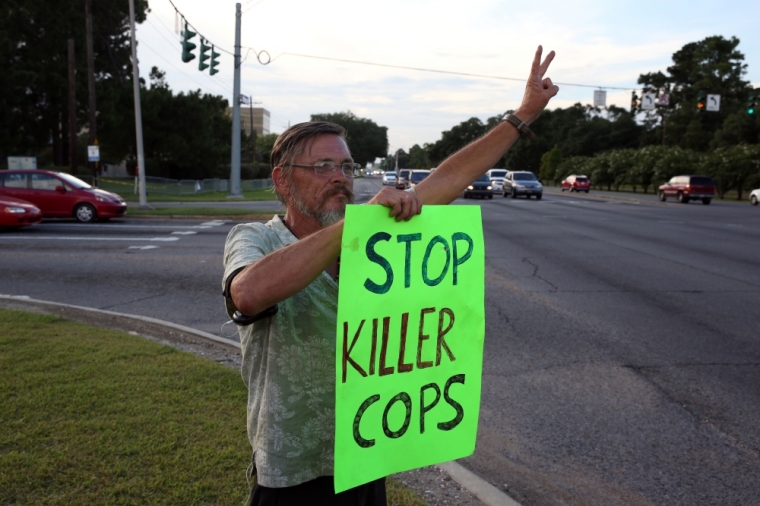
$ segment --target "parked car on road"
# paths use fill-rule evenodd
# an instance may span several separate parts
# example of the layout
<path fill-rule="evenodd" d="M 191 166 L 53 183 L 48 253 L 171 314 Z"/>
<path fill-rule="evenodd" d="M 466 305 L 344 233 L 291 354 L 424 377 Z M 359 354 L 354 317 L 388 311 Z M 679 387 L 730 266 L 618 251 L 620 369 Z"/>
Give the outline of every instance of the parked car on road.
<path fill-rule="evenodd" d="M 760 200 L 760 189 L 757 189 L 752 191 L 749 198 L 752 205 L 757 205 Z"/>
<path fill-rule="evenodd" d="M 397 177 L 395 176 L 397 176 L 396 172 L 385 172 L 383 175 L 383 185 L 395 185 Z"/>
<path fill-rule="evenodd" d="M 402 190 L 407 188 L 407 183 L 408 179 L 411 169 L 402 169 L 398 171 L 398 175 L 396 179 L 395 188 L 398 189 L 402 189 Z"/>
<path fill-rule="evenodd" d="M 528 199 L 533 196 L 540 200 L 542 198 L 543 186 L 532 172 L 526 171 L 509 171 L 503 180 L 502 197 L 510 196 L 516 198 L 521 195 L 525 195 Z"/>
<path fill-rule="evenodd" d="M 680 203 L 687 203 L 691 200 L 701 200 L 703 204 L 709 205 L 712 199 L 716 194 L 716 188 L 715 184 L 711 178 L 707 176 L 689 175 L 683 175 L 674 177 L 668 182 L 660 186 L 658 190 L 658 194 L 659 200 L 664 202 L 670 197 L 675 198 Z"/>
<path fill-rule="evenodd" d="M 493 199 L 493 191 L 491 181 L 487 173 L 476 180 L 463 191 L 462 197 L 465 198 L 476 197 Z"/>
<path fill-rule="evenodd" d="M 0 227 L 19 227 L 31 225 L 42 221 L 42 214 L 39 208 L 29 202 L 9 196 L 0 196 Z"/>
<path fill-rule="evenodd" d="M 494 193 L 501 193 L 503 188 L 503 182 L 506 175 L 508 171 L 505 169 L 492 169 L 487 172 L 489 178 L 491 182 L 492 189 Z"/>
<path fill-rule="evenodd" d="M 41 210 L 43 217 L 72 217 L 81 222 L 90 222 L 124 216 L 128 206 L 119 195 L 95 188 L 75 177 L 65 173 L 42 170 L 0 170 L 0 196 L 10 196 L 30 202 Z"/>
<path fill-rule="evenodd" d="M 590 181 L 588 177 L 584 175 L 571 175 L 561 182 L 561 191 L 578 192 L 583 191 L 589 194 L 590 186 Z"/>

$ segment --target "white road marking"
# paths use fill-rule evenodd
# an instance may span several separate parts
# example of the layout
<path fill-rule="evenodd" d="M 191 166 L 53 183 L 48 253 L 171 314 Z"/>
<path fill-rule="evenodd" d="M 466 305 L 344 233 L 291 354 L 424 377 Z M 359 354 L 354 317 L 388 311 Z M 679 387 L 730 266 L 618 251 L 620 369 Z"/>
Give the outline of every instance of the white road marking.
<path fill-rule="evenodd" d="M 157 249 L 158 247 L 159 246 L 151 245 L 147 245 L 145 246 L 131 246 L 127 249 L 135 249 L 144 250 Z"/>
<path fill-rule="evenodd" d="M 129 229 L 169 229 L 173 230 L 180 229 L 208 229 L 213 227 L 210 225 L 200 225 L 188 226 L 176 225 L 172 226 L 150 225 L 126 225 L 100 224 L 49 224 L 56 227 L 56 228 L 69 227 L 90 229 L 97 228 L 103 228 L 111 230 Z"/>
<path fill-rule="evenodd" d="M 194 231 L 175 231 L 171 233 L 173 234 L 171 235 L 194 235 L 198 233 Z"/>
<path fill-rule="evenodd" d="M 0 236 L 3 239 L 24 239 L 47 240 L 69 240 L 92 241 L 140 241 L 163 242 L 169 242 L 178 241 L 179 237 L 165 237 L 143 238 L 111 237 L 94 237 L 58 236 L 37 236 L 28 235 L 24 236 Z"/>
<path fill-rule="evenodd" d="M 205 222 L 200 225 L 207 226 L 211 226 L 211 227 L 223 225 L 226 222 L 218 220 L 212 220 L 214 221 Z"/>

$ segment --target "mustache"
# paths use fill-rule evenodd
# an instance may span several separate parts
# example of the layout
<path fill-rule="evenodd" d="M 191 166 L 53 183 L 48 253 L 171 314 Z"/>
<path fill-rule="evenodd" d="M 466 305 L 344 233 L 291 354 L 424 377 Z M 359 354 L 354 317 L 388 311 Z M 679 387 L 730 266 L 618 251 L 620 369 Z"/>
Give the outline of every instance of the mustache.
<path fill-rule="evenodd" d="M 350 188 L 345 185 L 340 185 L 334 187 L 323 195 L 322 201 L 324 202 L 333 196 L 341 194 L 345 195 L 349 203 L 354 203 L 354 192 Z"/>

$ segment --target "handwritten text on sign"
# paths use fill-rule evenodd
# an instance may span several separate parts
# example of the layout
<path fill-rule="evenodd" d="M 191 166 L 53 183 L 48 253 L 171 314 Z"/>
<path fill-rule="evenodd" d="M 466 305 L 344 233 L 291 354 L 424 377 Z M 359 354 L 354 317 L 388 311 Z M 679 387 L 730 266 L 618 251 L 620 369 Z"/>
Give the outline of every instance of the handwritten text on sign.
<path fill-rule="evenodd" d="M 475 206 L 427 206 L 421 215 L 408 222 L 398 223 L 388 217 L 388 209 L 378 206 L 349 206 L 346 213 L 341 260 L 336 358 L 336 409 L 335 488 L 338 492 L 393 473 L 466 456 L 474 451 L 479 408 L 484 330 L 484 250 L 480 208 Z"/>

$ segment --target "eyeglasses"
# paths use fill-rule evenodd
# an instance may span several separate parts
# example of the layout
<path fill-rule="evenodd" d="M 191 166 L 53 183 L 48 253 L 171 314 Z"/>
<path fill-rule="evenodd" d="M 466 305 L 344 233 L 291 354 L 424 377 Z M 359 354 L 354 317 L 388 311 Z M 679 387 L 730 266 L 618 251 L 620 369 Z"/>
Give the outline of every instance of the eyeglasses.
<path fill-rule="evenodd" d="M 316 174 L 322 176 L 332 176 L 340 166 L 343 175 L 347 178 L 354 178 L 354 172 L 360 169 L 361 165 L 357 163 L 347 163 L 337 164 L 331 161 L 324 161 L 311 165 L 290 163 L 286 165 L 297 167 L 308 168 L 313 168 Z"/>

